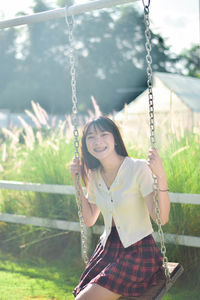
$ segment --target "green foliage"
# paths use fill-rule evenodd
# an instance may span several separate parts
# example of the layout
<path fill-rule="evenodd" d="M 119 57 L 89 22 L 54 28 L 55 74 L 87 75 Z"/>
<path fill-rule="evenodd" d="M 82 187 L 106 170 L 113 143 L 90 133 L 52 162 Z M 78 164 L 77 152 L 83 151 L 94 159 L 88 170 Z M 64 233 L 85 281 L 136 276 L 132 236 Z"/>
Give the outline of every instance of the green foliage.
<path fill-rule="evenodd" d="M 190 49 L 185 49 L 181 54 L 179 60 L 183 67 L 182 66 L 183 71 L 185 71 L 188 76 L 190 76 L 200 78 L 200 48 L 199 44 L 195 44 L 197 45 L 193 45 Z"/>
<path fill-rule="evenodd" d="M 2 159 L 1 170 L 4 171 L 2 175 L 2 179 L 29 182 L 52 184 L 68 185 L 73 184 L 69 172 L 69 164 L 73 156 L 73 144 L 71 137 L 73 133 L 70 127 L 71 122 L 60 122 L 56 128 L 52 130 L 48 124 L 48 117 L 43 109 L 37 104 L 32 102 L 32 104 L 35 115 L 28 111 L 27 113 L 35 123 L 36 126 L 35 131 L 22 119 L 23 129 L 13 130 L 4 129 L 2 133 L 3 139 L 9 141 L 3 143 L 0 151 Z M 57 219 L 78 221 L 78 217 L 76 211 L 76 203 L 75 198 L 72 194 L 67 196 L 58 194 L 40 193 L 1 190 L 1 210 L 8 213 Z M 1 247 L 6 251 L 11 248 L 14 253 L 19 254 L 22 252 L 32 254 L 37 252 L 39 256 L 45 256 L 54 257 L 56 252 L 62 253 L 67 246 L 69 237 L 67 232 L 61 233 L 57 230 L 51 230 L 47 228 L 35 228 L 31 226 L 16 226 L 12 224 L 6 225 L 0 223 Z"/>
<path fill-rule="evenodd" d="M 93 94 L 99 102 L 102 111 L 106 113 L 122 108 L 125 102 L 130 102 L 141 92 L 145 89 L 145 54 L 144 23 L 143 16 L 132 6 L 121 6 L 121 7 L 78 16 L 75 17 L 74 36 L 76 46 L 77 72 L 77 89 L 81 112 L 86 112 L 91 105 L 90 98 Z M 30 25 L 24 29 L 14 29 L 7 31 L 2 31 L 0 37 L 2 47 L 0 58 L 1 69 L 0 74 L 1 79 L 0 102 L 1 108 L 6 108 L 18 112 L 31 107 L 30 100 L 38 101 L 49 113 L 56 113 L 71 112 L 71 89 L 70 84 L 68 31 L 64 18 Z M 153 69 L 157 71 L 167 71 L 169 66 L 174 64 L 169 50 L 161 36 L 152 33 L 152 43 Z M 39 12 L 52 8 L 42 0 L 34 0 L 33 12 Z M 21 51 L 17 54 L 15 44 L 20 37 L 26 38 L 20 46 Z M 119 88 L 132 88 L 133 92 L 118 93 Z M 58 1 L 58 5 L 65 5 L 64 1 Z"/>
<path fill-rule="evenodd" d="M 15 73 L 17 65 L 16 52 L 15 42 L 16 42 L 17 35 L 16 31 L 12 28 L 13 29 L 1 30 L 0 33 L 0 42 L 1 40 L 0 54 L 1 72 L 3 72 L 0 76 L 0 89 L 1 91 L 7 87 L 10 81 L 14 80 L 16 73 Z"/>

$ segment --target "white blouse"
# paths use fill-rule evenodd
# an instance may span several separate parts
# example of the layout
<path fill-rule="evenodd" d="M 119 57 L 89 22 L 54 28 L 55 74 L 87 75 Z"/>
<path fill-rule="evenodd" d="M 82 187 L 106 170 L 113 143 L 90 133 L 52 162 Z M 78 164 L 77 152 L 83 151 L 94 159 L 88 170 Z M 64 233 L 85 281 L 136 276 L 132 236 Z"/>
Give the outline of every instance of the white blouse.
<path fill-rule="evenodd" d="M 91 171 L 89 176 L 88 191 L 88 201 L 98 206 L 104 218 L 105 228 L 103 233 L 100 238 L 103 246 L 105 246 L 108 237 L 111 231 L 112 217 L 114 221 L 121 241 L 125 248 L 140 240 L 153 232 L 152 226 L 147 206 L 144 197 L 151 193 L 153 190 L 153 179 L 151 171 L 147 164 L 146 160 L 140 159 L 134 159 L 127 156 L 124 160 L 119 169 L 115 179 L 109 189 L 107 187 L 102 177 L 99 169 Z"/>

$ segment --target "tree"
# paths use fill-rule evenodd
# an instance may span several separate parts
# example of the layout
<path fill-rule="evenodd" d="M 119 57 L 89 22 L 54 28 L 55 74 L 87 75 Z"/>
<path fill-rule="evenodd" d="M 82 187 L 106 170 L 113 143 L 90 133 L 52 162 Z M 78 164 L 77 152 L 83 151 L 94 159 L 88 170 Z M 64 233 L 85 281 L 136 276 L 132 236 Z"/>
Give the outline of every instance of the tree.
<path fill-rule="evenodd" d="M 66 74 L 65 68 L 63 64 L 65 58 L 64 54 L 60 55 L 60 53 L 65 51 L 65 42 L 66 36 L 65 36 L 61 26 L 62 21 L 53 20 L 51 21 L 34 24 L 29 26 L 28 37 L 28 46 L 26 52 L 27 54 L 22 68 L 26 70 L 27 85 L 29 86 L 29 97 L 36 100 L 43 107 L 49 112 L 55 113 L 67 111 L 70 109 L 70 105 L 67 105 L 66 83 L 66 76 L 69 83 L 70 78 Z M 33 11 L 35 13 L 51 9 L 41 0 L 35 0 Z M 68 83 L 68 93 L 70 92 L 70 87 Z"/>
<path fill-rule="evenodd" d="M 79 70 L 81 96 L 82 95 L 89 100 L 88 88 L 91 94 L 93 94 L 100 104 L 102 111 L 109 112 L 114 109 L 121 109 L 125 102 L 130 102 L 140 93 L 146 88 L 146 81 L 145 40 L 144 33 L 145 29 L 143 16 L 131 6 L 121 8 L 116 8 L 112 11 L 100 11 L 98 15 L 93 13 L 89 15 L 80 17 L 78 25 L 75 29 L 75 38 L 83 45 L 78 49 L 80 65 Z M 152 45 L 153 69 L 157 71 L 168 71 L 168 65 L 174 61 L 170 57 L 169 47 L 166 46 L 164 41 L 160 35 L 156 35 L 152 33 Z M 120 93 L 116 92 L 121 88 L 126 91 L 132 88 L 132 92 Z M 86 82 L 90 83 L 87 86 Z M 87 97 L 84 96 L 88 93 Z"/>
<path fill-rule="evenodd" d="M 27 27 L 27 37 L 22 50 L 22 58 L 17 60 L 17 67 L 12 67 L 12 74 L 16 74 L 7 80 L 7 85 L 1 92 L 1 97 L 7 105 L 12 111 L 19 112 L 31 107 L 31 100 L 38 101 L 48 112 L 53 113 L 69 111 L 71 108 L 70 98 L 67 105 L 67 93 L 70 94 L 70 77 L 67 73 L 63 63 L 65 57 L 62 53 L 62 59 L 60 59 L 60 53 L 65 50 L 65 43 L 64 39 L 68 39 L 61 29 L 60 20 L 34 24 Z M 35 0 L 33 11 L 35 13 L 51 9 L 41 0 Z M 9 45 L 11 44 L 7 38 L 5 44 Z M 66 80 L 68 83 L 68 93 L 66 91 Z M 18 31 L 13 32 L 18 33 Z"/>
<path fill-rule="evenodd" d="M 178 59 L 178 61 L 181 65 L 181 73 L 186 73 L 186 75 L 194 77 L 200 78 L 200 46 L 198 45 L 194 45 L 189 49 L 187 49 L 182 52 Z"/>
<path fill-rule="evenodd" d="M 0 64 L 1 68 L 0 77 L 0 107 L 3 108 L 8 108 L 7 104 L 9 103 L 4 98 L 2 94 L 6 89 L 8 89 L 10 83 L 14 80 L 16 73 L 17 62 L 16 55 L 16 48 L 15 44 L 16 36 L 16 31 L 13 29 L 3 29 L 5 30 L 0 30 L 0 39 L 1 43 L 0 52 Z"/>
<path fill-rule="evenodd" d="M 146 73 L 144 26 L 143 16 L 131 6 L 122 7 L 81 15 L 75 17 L 74 36 L 76 51 L 76 63 L 77 89 L 79 106 L 79 110 L 84 113 L 91 105 L 90 98 L 92 94 L 97 100 L 101 110 L 105 113 L 121 109 L 126 101 L 126 103 L 131 101 L 146 88 Z M 4 92 L 4 99 L 14 99 L 12 106 L 12 110 L 19 111 L 29 107 L 32 99 L 37 102 L 49 112 L 56 113 L 71 112 L 71 101 L 70 72 L 69 59 L 66 54 L 69 52 L 68 31 L 64 19 L 60 19 L 31 25 L 28 28 L 28 34 L 23 50 L 23 59 L 18 60 L 18 66 L 16 69 L 15 77 L 10 81 L 9 86 Z M 168 66 L 172 62 L 169 49 L 160 35 L 156 35 L 152 33 L 152 45 L 153 69 L 157 71 L 168 71 Z M 43 0 L 34 0 L 33 12 L 38 12 L 50 9 Z M 62 4 L 62 0 L 58 2 Z"/>

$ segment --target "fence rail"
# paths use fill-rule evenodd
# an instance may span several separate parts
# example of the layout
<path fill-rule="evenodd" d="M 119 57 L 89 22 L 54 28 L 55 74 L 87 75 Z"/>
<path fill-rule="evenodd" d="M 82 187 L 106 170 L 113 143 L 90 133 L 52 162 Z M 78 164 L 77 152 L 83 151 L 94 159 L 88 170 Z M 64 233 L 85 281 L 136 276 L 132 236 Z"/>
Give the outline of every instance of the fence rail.
<path fill-rule="evenodd" d="M 0 213 L 0 221 L 4 222 L 20 224 L 53 228 L 61 230 L 80 232 L 80 224 L 77 222 L 73 222 L 62 220 L 34 217 L 30 217 L 19 215 L 3 213 Z M 0 180 L 0 188 L 12 190 L 30 191 L 35 192 L 53 193 L 58 194 L 73 195 L 75 192 L 74 187 L 69 185 L 57 185 L 49 184 L 29 183 L 10 181 Z M 200 237 L 182 235 L 172 234 L 168 234 L 164 233 L 166 243 L 178 244 L 183 246 L 196 247 L 200 248 Z M 200 205 L 200 194 L 188 194 L 174 193 L 170 193 L 171 202 L 176 203 Z M 91 232 L 90 237 L 92 233 L 93 234 L 102 234 L 104 226 L 100 225 L 95 225 L 89 229 Z M 154 232 L 153 234 L 156 241 L 160 241 L 159 240 L 157 232 Z"/>
<path fill-rule="evenodd" d="M 13 181 L 0 180 L 0 188 L 12 190 L 30 191 L 35 192 L 40 192 L 49 193 L 60 194 L 71 195 L 75 193 L 74 187 L 70 185 L 62 185 L 50 184 L 32 183 Z M 169 193 L 170 195 L 171 202 L 176 203 L 200 205 L 200 194 L 193 194 L 173 193 Z"/>

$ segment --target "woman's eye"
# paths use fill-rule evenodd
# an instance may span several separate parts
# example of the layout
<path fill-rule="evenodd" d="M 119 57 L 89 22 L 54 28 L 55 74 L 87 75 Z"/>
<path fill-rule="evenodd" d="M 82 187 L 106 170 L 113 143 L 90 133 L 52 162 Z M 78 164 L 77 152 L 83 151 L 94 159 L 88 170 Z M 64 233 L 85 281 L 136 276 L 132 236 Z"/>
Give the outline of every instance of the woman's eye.
<path fill-rule="evenodd" d="M 93 139 L 95 137 L 91 136 L 88 136 L 87 139 Z"/>

